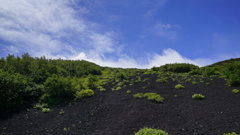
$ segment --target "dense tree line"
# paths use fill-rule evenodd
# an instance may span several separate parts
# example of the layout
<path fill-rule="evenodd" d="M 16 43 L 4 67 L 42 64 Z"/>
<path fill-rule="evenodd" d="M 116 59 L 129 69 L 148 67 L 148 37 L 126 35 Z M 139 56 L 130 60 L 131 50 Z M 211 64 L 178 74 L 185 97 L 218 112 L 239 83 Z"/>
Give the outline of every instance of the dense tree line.
<path fill-rule="evenodd" d="M 57 59 L 59 60 L 46 59 L 46 57 L 35 58 L 31 57 L 27 52 L 20 57 L 19 56 L 9 55 L 5 58 L 0 58 L 0 109 L 4 109 L 28 102 L 39 98 L 44 101 L 50 101 L 55 103 L 61 102 L 61 100 L 74 96 L 75 92 L 89 86 L 87 84 L 83 87 L 86 79 L 79 82 L 80 78 L 87 78 L 91 81 L 91 88 L 93 88 L 94 81 L 96 81 L 96 77 L 92 76 L 102 75 L 102 67 L 99 66 L 93 63 L 82 60 L 77 60 L 75 61 L 71 60 L 67 60 Z"/>

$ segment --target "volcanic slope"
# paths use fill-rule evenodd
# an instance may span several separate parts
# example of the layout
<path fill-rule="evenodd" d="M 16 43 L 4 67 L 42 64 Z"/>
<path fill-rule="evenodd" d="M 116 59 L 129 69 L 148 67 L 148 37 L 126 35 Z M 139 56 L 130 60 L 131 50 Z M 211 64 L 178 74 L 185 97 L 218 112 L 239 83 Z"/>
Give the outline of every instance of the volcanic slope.
<path fill-rule="evenodd" d="M 172 135 L 221 135 L 232 132 L 240 133 L 240 93 L 235 93 L 231 91 L 234 89 L 240 89 L 240 87 L 230 87 L 226 85 L 226 81 L 218 76 L 211 77 L 195 76 L 188 75 L 187 77 L 165 75 L 165 82 L 155 81 L 160 78 L 158 74 L 140 74 L 140 75 L 132 77 L 125 81 L 119 86 L 119 90 L 113 90 L 119 82 L 109 82 L 105 87 L 106 91 L 102 92 L 95 88 L 95 96 L 84 99 L 76 103 L 66 103 L 50 108 L 52 110 L 48 113 L 44 113 L 40 110 L 32 107 L 22 110 L 21 112 L 12 114 L 6 111 L 1 113 L 2 116 L 0 122 L 0 131 L 1 135 L 8 135 L 47 134 L 92 135 L 132 135 L 140 129 L 146 127 L 157 128 L 165 131 Z M 146 93 L 151 92 L 159 94 L 164 98 L 164 103 L 158 103 L 150 101 L 145 98 L 136 99 L 132 96 L 137 93 Z M 201 94 L 205 96 L 204 99 L 193 99 L 192 94 Z M 181 89 L 174 88 L 178 84 L 182 84 L 185 88 Z"/>

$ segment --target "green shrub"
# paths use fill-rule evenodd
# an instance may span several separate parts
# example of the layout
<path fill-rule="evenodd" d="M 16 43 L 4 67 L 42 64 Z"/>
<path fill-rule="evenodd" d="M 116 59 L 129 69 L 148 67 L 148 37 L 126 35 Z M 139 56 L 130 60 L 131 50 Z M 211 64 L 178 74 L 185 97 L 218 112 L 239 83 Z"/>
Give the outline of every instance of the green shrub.
<path fill-rule="evenodd" d="M 35 105 L 34 108 L 39 109 L 48 107 L 48 104 L 44 103 L 41 104 L 39 103 Z"/>
<path fill-rule="evenodd" d="M 79 92 L 76 92 L 75 97 L 76 100 L 82 99 L 88 97 L 93 96 L 94 95 L 94 91 L 90 89 L 85 89 L 87 90 L 83 90 Z"/>
<path fill-rule="evenodd" d="M 167 64 L 162 66 L 158 68 L 160 71 L 167 71 L 179 73 L 187 73 L 193 70 L 199 69 L 199 67 L 195 65 L 191 64 L 183 63 L 177 63 L 173 64 Z M 155 66 L 154 70 L 157 71 L 157 69 Z"/>
<path fill-rule="evenodd" d="M 184 89 L 186 87 L 182 86 L 184 85 L 178 84 L 174 87 L 177 89 Z"/>
<path fill-rule="evenodd" d="M 202 98 L 206 97 L 201 94 L 195 94 L 191 97 L 194 99 L 204 99 Z"/>
<path fill-rule="evenodd" d="M 106 90 L 104 87 L 100 86 L 98 86 L 98 88 L 101 92 L 105 92 Z"/>
<path fill-rule="evenodd" d="M 60 109 L 59 114 L 64 114 L 66 112 L 62 109 Z"/>
<path fill-rule="evenodd" d="M 145 93 L 144 96 L 146 98 L 149 100 L 156 102 L 163 102 L 164 98 L 159 95 L 160 94 L 154 93 Z"/>
<path fill-rule="evenodd" d="M 133 97 L 136 98 L 140 98 L 144 97 L 144 94 L 142 93 L 136 93 L 138 94 L 134 94 Z"/>
<path fill-rule="evenodd" d="M 133 97 L 136 98 L 143 98 L 144 97 L 151 101 L 156 102 L 163 102 L 164 98 L 159 95 L 160 94 L 154 93 L 144 93 L 146 94 L 140 93 L 136 93 L 138 94 L 134 94 Z"/>
<path fill-rule="evenodd" d="M 54 75 L 50 77 L 44 82 L 44 95 L 41 97 L 42 101 L 51 104 L 58 104 L 65 101 L 66 100 L 74 97 L 75 91 L 73 84 L 72 86 L 71 78 L 69 77 L 65 77 Z"/>
<path fill-rule="evenodd" d="M 131 90 L 127 90 L 127 92 L 125 93 L 130 94 L 131 92 Z"/>
<path fill-rule="evenodd" d="M 166 80 L 168 79 L 162 78 L 158 79 L 157 78 L 156 82 L 165 83 L 169 82 Z"/>
<path fill-rule="evenodd" d="M 192 81 L 192 85 L 193 83 L 194 85 L 199 83 L 195 81 Z"/>
<path fill-rule="evenodd" d="M 3 109 L 11 108 L 24 103 L 28 101 L 28 100 L 32 98 L 32 92 L 35 90 L 26 89 L 29 82 L 28 78 L 27 78 L 22 75 L 18 73 L 14 73 L 14 74 L 7 72 L 4 71 L 0 69 L 0 110 Z"/>
<path fill-rule="evenodd" d="M 240 91 L 240 90 L 234 89 L 233 88 L 232 92 L 237 93 L 239 93 Z"/>
<path fill-rule="evenodd" d="M 116 90 L 121 90 L 122 88 L 121 87 L 117 87 Z"/>
<path fill-rule="evenodd" d="M 230 133 L 225 133 L 222 135 L 240 135 L 240 134 L 237 134 L 234 132 Z"/>
<path fill-rule="evenodd" d="M 228 80 L 227 79 L 227 84 L 230 86 L 236 86 L 240 85 L 240 73 L 238 74 L 231 74 Z"/>
<path fill-rule="evenodd" d="M 168 135 L 168 133 L 162 130 L 158 129 L 154 129 L 145 127 L 146 128 L 141 129 L 136 133 L 134 134 L 137 135 Z"/>
<path fill-rule="evenodd" d="M 47 113 L 51 111 L 50 108 L 42 108 L 42 112 Z"/>
<path fill-rule="evenodd" d="M 93 89 L 97 88 L 98 84 L 98 77 L 95 75 L 90 74 L 89 76 L 88 74 L 87 83 L 88 88 Z"/>

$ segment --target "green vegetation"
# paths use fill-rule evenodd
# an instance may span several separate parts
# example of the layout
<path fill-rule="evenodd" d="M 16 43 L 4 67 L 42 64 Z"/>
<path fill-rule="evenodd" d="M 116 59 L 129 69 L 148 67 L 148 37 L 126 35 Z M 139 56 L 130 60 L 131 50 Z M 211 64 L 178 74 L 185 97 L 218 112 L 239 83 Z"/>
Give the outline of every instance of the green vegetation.
<path fill-rule="evenodd" d="M 167 83 L 168 82 L 166 78 L 159 78 L 161 79 L 157 79 L 156 82 L 165 83 Z"/>
<path fill-rule="evenodd" d="M 236 89 L 233 89 L 232 92 L 236 93 L 240 93 L 240 90 Z"/>
<path fill-rule="evenodd" d="M 41 104 L 55 105 L 64 102 L 78 100 L 84 98 L 83 93 L 87 90 L 92 90 L 91 92 L 85 95 L 93 95 L 95 90 L 97 89 L 102 92 L 106 91 L 107 86 L 111 85 L 112 90 L 120 90 L 129 86 L 138 85 L 140 82 L 148 84 L 153 83 L 148 81 L 151 79 L 142 76 L 149 74 L 154 74 L 159 75 L 155 82 L 165 83 L 171 80 L 175 81 L 179 83 L 190 82 L 194 84 L 201 83 L 210 84 L 210 82 L 215 76 L 220 77 L 224 77 L 228 86 L 240 86 L 240 63 L 239 59 L 233 59 L 208 66 L 199 68 L 200 67 L 190 64 L 182 63 L 168 64 L 158 67 L 154 67 L 151 69 L 126 69 L 102 67 L 93 63 L 82 60 L 69 60 L 55 59 L 57 60 L 48 59 L 44 56 L 39 58 L 33 58 L 27 52 L 21 56 L 8 55 L 6 58 L 0 58 L 0 110 L 12 108 L 17 106 L 35 101 L 42 103 L 34 107 L 38 108 L 42 108 L 46 107 Z M 148 87 L 145 86 L 140 86 L 144 89 Z M 205 77 L 207 76 L 211 77 L 211 79 Z M 233 92 L 237 92 L 235 89 Z"/>
<path fill-rule="evenodd" d="M 127 92 L 125 93 L 130 94 L 131 92 L 131 90 L 127 90 Z"/>
<path fill-rule="evenodd" d="M 164 131 L 159 129 L 155 129 L 144 127 L 145 128 L 141 129 L 136 133 L 134 134 L 137 135 L 168 135 L 168 133 Z"/>
<path fill-rule="evenodd" d="M 51 111 L 50 108 L 42 108 L 42 112 L 47 113 Z"/>
<path fill-rule="evenodd" d="M 175 64 L 168 64 L 158 67 L 153 67 L 152 70 L 155 71 L 168 71 L 178 73 L 187 73 L 191 71 L 199 69 L 199 67 L 195 65 L 191 64 L 183 63 L 177 63 Z"/>
<path fill-rule="evenodd" d="M 194 99 L 204 99 L 202 98 L 206 97 L 201 94 L 195 94 L 191 97 Z"/>
<path fill-rule="evenodd" d="M 94 91 L 90 89 L 85 89 L 87 90 L 83 90 L 79 92 L 76 92 L 75 98 L 76 97 L 75 99 L 77 100 L 81 99 L 92 96 L 94 95 Z"/>
<path fill-rule="evenodd" d="M 177 89 L 184 89 L 186 87 L 182 86 L 184 85 L 178 84 L 174 87 Z"/>
<path fill-rule="evenodd" d="M 237 134 L 234 132 L 230 133 L 225 133 L 222 135 L 240 135 L 240 134 Z"/>
<path fill-rule="evenodd" d="M 66 112 L 62 109 L 60 109 L 59 113 L 60 115 L 65 113 Z"/>
<path fill-rule="evenodd" d="M 43 103 L 41 104 L 39 103 L 35 105 L 34 108 L 39 109 L 45 108 L 48 107 L 48 104 Z"/>
<path fill-rule="evenodd" d="M 138 94 L 134 94 L 133 97 L 136 98 L 143 98 L 144 97 L 151 101 L 156 102 L 163 102 L 164 100 L 165 99 L 158 94 L 156 93 L 144 93 L 146 94 L 140 93 L 136 93 Z"/>
<path fill-rule="evenodd" d="M 144 94 L 142 93 L 136 93 L 138 94 L 134 94 L 133 97 L 136 98 L 140 98 L 144 97 Z"/>

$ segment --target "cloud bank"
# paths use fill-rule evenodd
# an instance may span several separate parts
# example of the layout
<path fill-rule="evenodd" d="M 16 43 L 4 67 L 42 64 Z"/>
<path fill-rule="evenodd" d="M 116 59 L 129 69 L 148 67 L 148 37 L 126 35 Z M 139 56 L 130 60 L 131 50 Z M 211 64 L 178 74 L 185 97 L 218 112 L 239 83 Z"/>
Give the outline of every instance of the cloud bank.
<path fill-rule="evenodd" d="M 27 52 L 32 56 L 37 57 L 44 56 L 48 56 L 48 58 L 56 59 L 60 58 L 65 59 L 81 60 L 82 59 L 90 61 L 103 66 L 129 68 L 150 68 L 154 66 L 159 66 L 168 63 L 191 63 L 199 66 L 203 66 L 211 63 L 212 61 L 205 59 L 197 59 L 193 60 L 183 57 L 176 51 L 170 48 L 163 50 L 162 54 L 156 54 L 148 55 L 147 58 L 146 64 L 141 64 L 134 58 L 132 58 L 125 54 L 123 46 L 119 43 L 115 33 L 111 31 L 106 31 L 102 30 L 100 25 L 94 22 L 92 22 L 84 18 L 84 14 L 88 14 L 88 8 L 78 5 L 76 6 L 79 8 L 74 8 L 75 1 L 41 0 L 37 1 L 29 0 L 1 0 L 0 11 L 0 45 L 2 54 L 13 54 L 20 55 L 23 53 Z M 156 27 L 160 36 L 173 39 L 176 38 L 176 32 L 171 30 L 174 26 L 167 24 L 158 23 Z"/>

